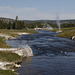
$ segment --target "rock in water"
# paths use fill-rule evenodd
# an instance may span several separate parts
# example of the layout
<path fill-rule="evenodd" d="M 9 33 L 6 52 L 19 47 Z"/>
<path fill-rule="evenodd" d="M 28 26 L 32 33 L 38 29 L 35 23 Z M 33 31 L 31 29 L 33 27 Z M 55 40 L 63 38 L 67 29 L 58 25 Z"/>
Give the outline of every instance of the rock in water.
<path fill-rule="evenodd" d="M 72 40 L 75 40 L 75 36 L 74 37 L 73 35 Z"/>

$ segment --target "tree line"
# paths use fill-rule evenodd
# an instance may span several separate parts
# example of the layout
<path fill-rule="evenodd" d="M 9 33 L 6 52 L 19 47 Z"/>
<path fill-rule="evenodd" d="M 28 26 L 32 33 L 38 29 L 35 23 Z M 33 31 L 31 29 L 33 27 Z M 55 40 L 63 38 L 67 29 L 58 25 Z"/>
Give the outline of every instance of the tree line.
<path fill-rule="evenodd" d="M 44 24 L 45 23 L 38 22 L 26 23 L 24 21 L 16 20 L 12 21 L 14 22 L 8 21 L 10 22 L 5 22 L 1 20 L 0 21 L 0 29 L 31 29 L 36 27 L 36 26 L 40 28 L 43 28 Z M 73 23 L 63 23 L 62 25 L 61 23 L 61 28 L 70 27 L 75 27 L 75 24 Z M 55 28 L 59 28 L 58 27 L 56 24 L 48 23 L 51 27 Z"/>
<path fill-rule="evenodd" d="M 9 21 L 10 22 L 5 22 L 1 20 L 0 21 L 0 29 L 31 29 L 36 27 L 36 25 L 39 27 L 43 27 L 40 22 L 28 23 L 23 22 L 25 21 L 14 20 L 13 22 Z"/>
<path fill-rule="evenodd" d="M 71 27 L 75 27 L 75 23 L 63 23 L 62 25 L 61 23 L 61 28 L 66 28 Z"/>

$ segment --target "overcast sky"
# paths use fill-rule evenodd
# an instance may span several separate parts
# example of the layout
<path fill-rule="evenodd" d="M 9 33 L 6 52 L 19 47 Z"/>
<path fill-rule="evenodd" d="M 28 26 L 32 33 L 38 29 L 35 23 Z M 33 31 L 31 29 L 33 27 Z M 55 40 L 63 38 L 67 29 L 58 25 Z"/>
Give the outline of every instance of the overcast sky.
<path fill-rule="evenodd" d="M 60 16 L 60 19 L 75 19 L 75 0 L 0 0 L 0 17 L 4 17 L 16 19 L 14 18 L 17 16 L 20 18 L 18 19 L 25 20 L 39 20 L 43 19 L 50 20 L 56 19 L 57 14 L 61 15 Z"/>

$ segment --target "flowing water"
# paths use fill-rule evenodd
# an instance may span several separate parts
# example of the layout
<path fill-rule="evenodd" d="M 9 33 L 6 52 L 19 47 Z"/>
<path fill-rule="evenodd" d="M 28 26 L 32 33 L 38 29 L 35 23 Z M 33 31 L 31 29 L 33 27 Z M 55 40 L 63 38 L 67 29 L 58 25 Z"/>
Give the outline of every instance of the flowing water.
<path fill-rule="evenodd" d="M 75 49 L 75 41 L 73 40 L 68 39 L 64 38 L 56 37 L 56 34 L 58 33 L 51 32 L 40 30 L 37 31 L 40 32 L 36 34 L 22 35 L 17 38 L 17 39 L 6 41 L 7 44 L 12 46 L 13 47 L 17 48 L 16 47 L 24 48 L 26 45 L 27 44 L 32 48 L 34 55 L 33 57 L 25 58 L 23 60 L 21 64 L 23 66 L 17 71 L 19 74 L 20 75 L 75 75 L 75 51 L 74 53 Z"/>

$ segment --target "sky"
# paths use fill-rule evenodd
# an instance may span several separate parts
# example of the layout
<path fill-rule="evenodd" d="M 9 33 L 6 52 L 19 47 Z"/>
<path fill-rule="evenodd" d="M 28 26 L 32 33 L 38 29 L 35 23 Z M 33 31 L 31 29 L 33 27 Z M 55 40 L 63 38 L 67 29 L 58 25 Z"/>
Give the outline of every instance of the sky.
<path fill-rule="evenodd" d="M 60 18 L 60 19 L 64 20 L 65 19 L 75 19 L 75 0 L 0 0 L 0 17 L 3 17 L 15 19 L 16 16 L 18 16 L 19 20 L 55 20 L 58 14 Z"/>

